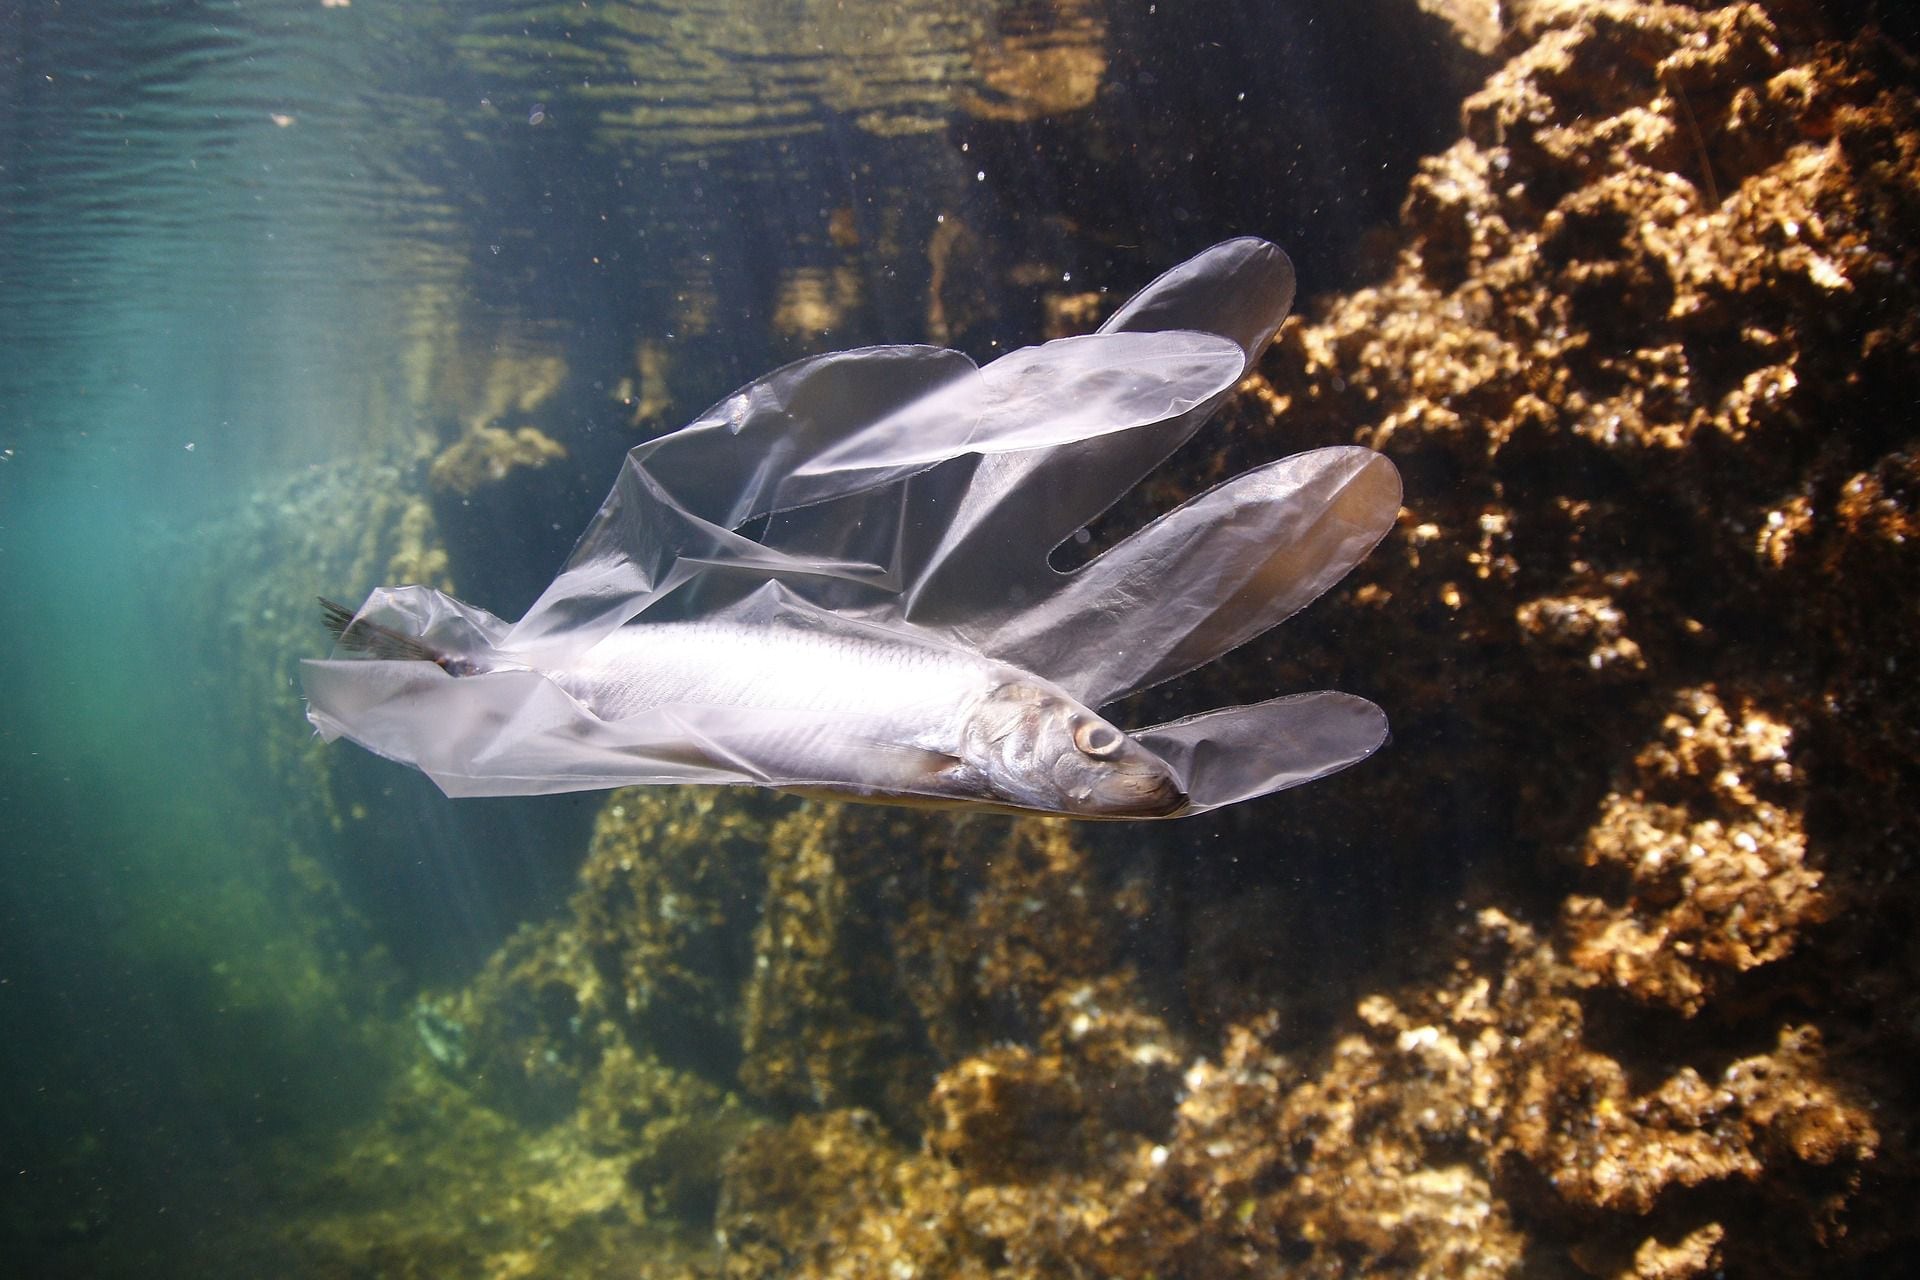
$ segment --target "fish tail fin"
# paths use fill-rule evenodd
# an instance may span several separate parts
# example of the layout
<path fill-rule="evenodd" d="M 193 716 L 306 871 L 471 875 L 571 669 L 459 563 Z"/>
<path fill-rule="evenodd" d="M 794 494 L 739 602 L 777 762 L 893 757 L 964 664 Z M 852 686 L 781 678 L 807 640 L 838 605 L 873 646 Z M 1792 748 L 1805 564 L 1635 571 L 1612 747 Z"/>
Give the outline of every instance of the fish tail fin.
<path fill-rule="evenodd" d="M 317 597 L 324 613 L 322 621 L 342 649 L 380 659 L 432 662 L 449 670 L 453 657 L 436 649 L 419 638 L 364 618 L 355 619 L 355 610 L 324 597 Z"/>

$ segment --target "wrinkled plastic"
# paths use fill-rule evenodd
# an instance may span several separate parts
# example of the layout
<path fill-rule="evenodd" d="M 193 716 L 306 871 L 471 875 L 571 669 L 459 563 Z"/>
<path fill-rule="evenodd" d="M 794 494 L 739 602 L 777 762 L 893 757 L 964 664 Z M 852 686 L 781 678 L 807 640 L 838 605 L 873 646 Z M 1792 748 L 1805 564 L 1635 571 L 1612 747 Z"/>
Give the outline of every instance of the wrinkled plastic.
<path fill-rule="evenodd" d="M 1219 245 L 1161 276 L 1094 334 L 1024 349 L 979 368 L 958 352 L 915 346 L 867 348 L 797 362 L 746 386 L 682 429 L 636 447 L 564 569 L 519 622 L 510 624 L 426 587 L 379 589 L 359 613 L 447 652 L 490 655 L 484 673 L 455 676 L 435 664 L 342 656 L 304 664 L 310 718 L 320 730 L 425 770 L 450 794 L 528 794 L 660 781 L 845 788 L 878 798 L 925 796 L 929 749 L 898 717 L 680 704 L 613 721 L 599 719 L 552 678 L 621 626 L 658 619 L 722 617 L 892 639 L 1031 673 L 1095 708 L 1209 663 L 1310 603 L 1362 559 L 1391 526 L 1400 505 L 1399 477 L 1386 458 L 1357 446 L 1319 449 L 1260 466 L 1203 493 L 1071 573 L 1050 568 L 1048 554 L 1137 483 L 1200 427 L 1270 341 L 1292 302 L 1293 271 L 1282 251 L 1245 238 Z M 1310 781 L 1367 757 L 1386 739 L 1386 717 L 1364 698 L 1322 691 L 1218 710 L 1130 732 L 1176 773 L 1192 814 Z M 803 768 L 793 765 L 796 734 L 816 747 Z M 756 538 L 738 530 L 765 519 Z"/>

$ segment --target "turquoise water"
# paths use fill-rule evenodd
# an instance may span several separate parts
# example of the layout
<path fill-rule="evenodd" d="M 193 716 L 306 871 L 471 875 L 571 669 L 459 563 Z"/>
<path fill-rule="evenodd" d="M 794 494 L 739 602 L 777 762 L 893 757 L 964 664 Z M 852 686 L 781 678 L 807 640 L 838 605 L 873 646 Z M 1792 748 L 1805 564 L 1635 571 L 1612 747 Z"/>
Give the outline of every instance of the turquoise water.
<path fill-rule="evenodd" d="M 1102 105 L 1096 124 L 1064 71 L 1010 87 L 974 62 L 995 5 L 673 4 L 119 3 L 9 6 L 0 26 L 0 590 L 8 620 L 0 643 L 0 1136 L 8 1180 L 0 1227 L 44 1275 L 118 1266 L 202 1275 L 223 1234 L 274 1199 L 273 1143 L 317 1143 L 377 1106 L 418 993 L 467 978 L 515 926 L 556 910 L 571 888 L 594 798 L 450 805 L 418 777 L 310 740 L 291 681 L 294 661 L 324 648 L 311 597 L 360 598 L 404 548 L 397 503 L 424 502 L 461 595 L 510 615 L 525 607 L 599 500 L 623 449 L 783 359 L 860 342 L 939 339 L 984 356 L 1040 331 L 1036 286 L 1062 279 L 1129 286 L 1223 236 L 1256 232 L 1285 242 L 1316 291 L 1366 270 L 1359 230 L 1389 219 L 1415 157 L 1449 135 L 1447 76 L 1341 105 L 1335 90 L 1360 65 L 1373 85 L 1419 51 L 1384 51 L 1336 4 L 1288 16 L 1228 12 L 1167 38 L 1150 5 L 1103 6 L 1093 70 Z M 427 482 L 428 458 L 475 422 L 534 426 L 566 448 L 566 460 L 466 494 Z"/>

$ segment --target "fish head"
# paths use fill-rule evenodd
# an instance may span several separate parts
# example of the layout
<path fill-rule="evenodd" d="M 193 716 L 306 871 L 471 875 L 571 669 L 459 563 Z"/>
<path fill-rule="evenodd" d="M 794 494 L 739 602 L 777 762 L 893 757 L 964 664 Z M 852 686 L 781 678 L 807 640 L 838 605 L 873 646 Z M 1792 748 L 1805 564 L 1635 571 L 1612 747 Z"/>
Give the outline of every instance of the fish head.
<path fill-rule="evenodd" d="M 1139 818 L 1168 816 L 1185 807 L 1189 800 L 1171 767 L 1153 752 L 1060 689 L 1031 677 L 1010 679 L 992 688 L 974 709 L 965 734 L 965 759 L 998 803 L 1087 818 Z"/>

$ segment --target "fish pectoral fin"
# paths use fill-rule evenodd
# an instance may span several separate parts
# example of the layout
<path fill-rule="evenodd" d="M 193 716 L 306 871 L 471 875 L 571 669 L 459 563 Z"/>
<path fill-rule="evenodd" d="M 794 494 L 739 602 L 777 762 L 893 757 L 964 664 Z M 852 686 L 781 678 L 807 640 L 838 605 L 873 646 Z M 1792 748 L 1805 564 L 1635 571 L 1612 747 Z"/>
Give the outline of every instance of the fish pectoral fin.
<path fill-rule="evenodd" d="M 942 779 L 955 780 L 968 768 L 960 756 L 935 749 L 896 743 L 875 743 L 872 748 L 875 758 L 885 762 L 884 772 L 910 783 Z"/>
<path fill-rule="evenodd" d="M 971 770 L 961 757 L 944 753 L 927 751 L 921 753 L 920 764 L 926 776 L 933 777 L 954 778 Z"/>
<path fill-rule="evenodd" d="M 898 803 L 972 801 L 983 791 L 975 771 L 961 757 L 935 749 L 894 742 L 875 741 L 863 744 L 854 755 L 858 767 L 846 770 L 847 777 L 812 780 L 789 788 L 803 793 L 834 795 L 844 799 L 871 799 Z"/>
<path fill-rule="evenodd" d="M 986 798 L 984 786 L 963 759 L 952 754 L 895 743 L 874 743 L 864 762 L 860 780 L 809 783 L 785 786 L 781 789 L 804 797 L 925 809 L 977 808 Z"/>
<path fill-rule="evenodd" d="M 788 789 L 883 795 L 970 795 L 975 771 L 960 757 L 946 751 L 874 735 L 866 723 L 847 723 L 830 716 L 799 723 L 801 717 L 777 712 L 746 716 L 737 708 L 677 706 L 657 709 L 615 722 L 584 718 L 573 729 L 633 759 L 694 773 Z"/>

